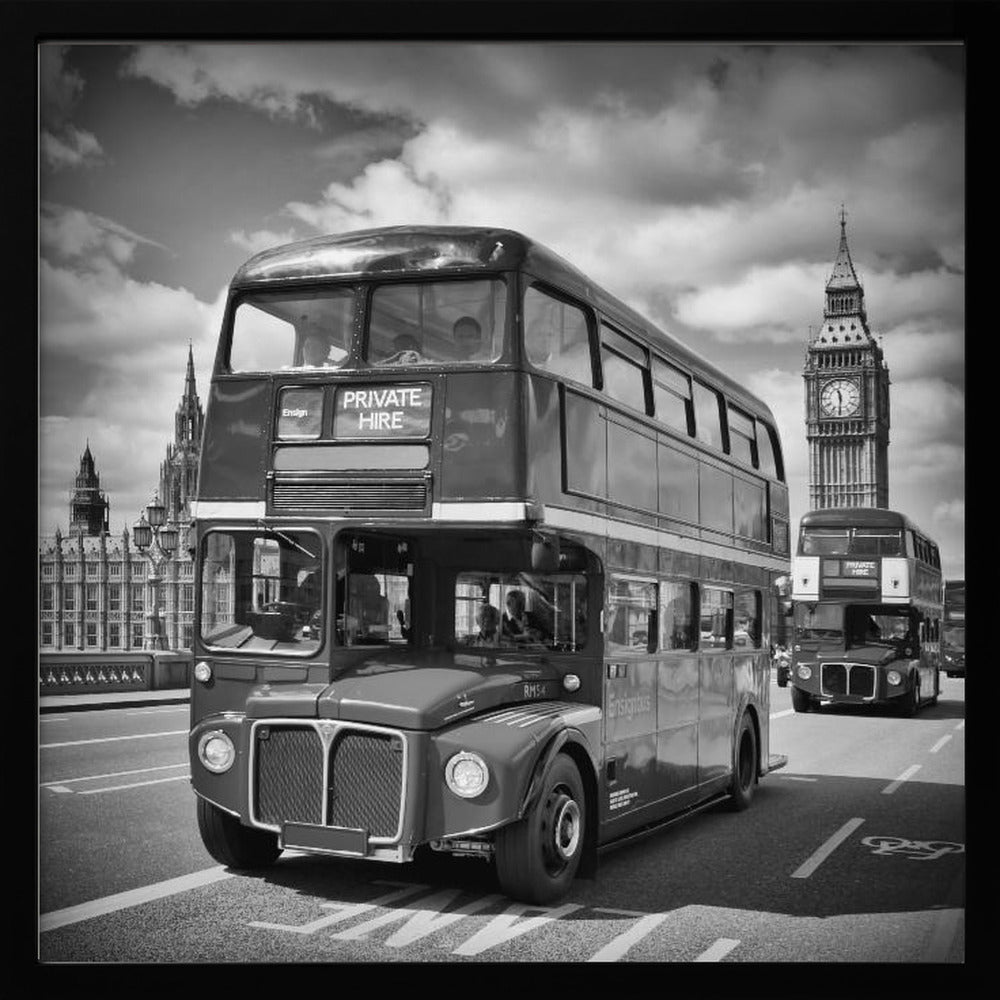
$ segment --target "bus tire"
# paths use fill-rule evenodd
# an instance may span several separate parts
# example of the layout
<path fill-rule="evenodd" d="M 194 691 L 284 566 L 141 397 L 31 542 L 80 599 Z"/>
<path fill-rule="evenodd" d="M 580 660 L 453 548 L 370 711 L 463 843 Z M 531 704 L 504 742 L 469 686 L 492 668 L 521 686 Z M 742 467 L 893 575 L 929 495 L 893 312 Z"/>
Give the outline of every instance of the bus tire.
<path fill-rule="evenodd" d="M 729 808 L 733 811 L 742 811 L 748 808 L 752 800 L 757 779 L 757 741 L 753 722 L 749 714 L 745 712 L 742 717 L 734 748 L 734 765 L 730 788 Z"/>
<path fill-rule="evenodd" d="M 791 699 L 793 708 L 795 712 L 802 713 L 809 712 L 813 707 L 812 697 L 806 692 L 792 685 L 791 690 Z"/>
<path fill-rule="evenodd" d="M 211 803 L 199 797 L 197 801 L 197 820 L 203 844 L 210 855 L 221 864 L 237 869 L 251 869 L 269 867 L 282 853 L 276 833 L 247 827 L 240 823 L 238 819 L 226 813 Z"/>
<path fill-rule="evenodd" d="M 569 889 L 579 867 L 584 847 L 586 805 L 582 781 L 576 765 L 567 754 L 560 753 L 555 758 L 544 779 L 540 794 L 523 818 L 498 830 L 495 842 L 495 857 L 498 880 L 501 888 L 511 898 L 534 904 L 546 904 L 563 896 Z"/>
<path fill-rule="evenodd" d="M 909 718 L 914 716 L 917 712 L 920 706 L 920 687 L 919 676 L 915 676 L 911 687 L 907 694 L 903 696 L 901 708 L 903 716 Z"/>

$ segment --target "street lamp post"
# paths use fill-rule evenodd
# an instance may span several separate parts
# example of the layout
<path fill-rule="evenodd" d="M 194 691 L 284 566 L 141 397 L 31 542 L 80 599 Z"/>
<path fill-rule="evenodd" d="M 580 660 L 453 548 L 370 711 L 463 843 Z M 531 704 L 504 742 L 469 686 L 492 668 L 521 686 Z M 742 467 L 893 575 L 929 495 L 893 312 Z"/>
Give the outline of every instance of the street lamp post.
<path fill-rule="evenodd" d="M 179 533 L 176 527 L 165 523 L 167 509 L 159 502 L 158 495 L 155 491 L 153 498 L 133 528 L 133 538 L 136 545 L 149 562 L 150 570 L 148 577 L 150 599 L 146 633 L 144 640 L 144 650 L 167 650 L 166 639 L 159 613 L 159 587 L 161 580 L 161 571 L 176 549 Z"/>

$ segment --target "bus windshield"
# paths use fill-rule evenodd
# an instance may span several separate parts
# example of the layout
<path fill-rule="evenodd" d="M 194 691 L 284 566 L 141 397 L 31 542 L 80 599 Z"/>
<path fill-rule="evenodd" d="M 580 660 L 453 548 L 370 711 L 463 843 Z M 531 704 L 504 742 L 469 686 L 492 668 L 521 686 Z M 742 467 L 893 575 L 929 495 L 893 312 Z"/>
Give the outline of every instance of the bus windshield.
<path fill-rule="evenodd" d="M 318 536 L 308 531 L 279 531 L 265 529 L 256 531 L 211 531 L 202 541 L 201 602 L 201 635 L 206 644 L 225 649 L 260 652 L 313 653 L 320 647 L 322 640 L 322 547 Z"/>
<path fill-rule="evenodd" d="M 587 590 L 585 577 L 577 574 L 488 573 L 471 571 L 458 574 L 455 586 L 455 644 L 459 646 L 511 649 L 524 648 L 576 651 L 585 647 L 587 627 Z"/>
<path fill-rule="evenodd" d="M 233 372 L 268 371 L 296 368 L 339 368 L 345 364 L 350 346 L 354 320 L 354 289 L 334 286 L 320 291 L 265 292 L 244 296 L 234 310 L 229 370 Z"/>
<path fill-rule="evenodd" d="M 843 638 L 843 606 L 838 604 L 818 603 L 798 603 L 794 604 L 794 619 L 797 638 L 809 640 L 826 639 L 838 640 Z"/>
<path fill-rule="evenodd" d="M 364 359 L 377 366 L 394 366 L 433 363 L 482 363 L 496 361 L 502 352 L 505 323 L 506 285 L 501 279 L 485 280 L 460 280 L 385 284 L 375 288 L 372 296 L 370 328 Z"/>
<path fill-rule="evenodd" d="M 883 528 L 816 528 L 804 527 L 801 534 L 800 555 L 814 555 L 897 556 L 902 554 L 902 534 L 899 529 Z"/>

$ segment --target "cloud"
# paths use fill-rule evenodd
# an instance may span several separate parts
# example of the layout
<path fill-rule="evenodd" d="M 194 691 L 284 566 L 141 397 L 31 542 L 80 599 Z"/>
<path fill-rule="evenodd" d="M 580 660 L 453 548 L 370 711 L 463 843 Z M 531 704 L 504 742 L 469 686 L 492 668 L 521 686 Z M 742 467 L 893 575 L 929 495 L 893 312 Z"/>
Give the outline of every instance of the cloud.
<path fill-rule="evenodd" d="M 42 157 L 47 166 L 53 169 L 59 169 L 65 167 L 92 166 L 100 165 L 105 159 L 105 154 L 99 142 L 92 133 L 70 126 L 64 126 L 61 137 L 49 131 L 43 131 L 40 140 Z"/>
<path fill-rule="evenodd" d="M 965 520 L 965 503 L 964 499 L 954 499 L 939 503 L 933 508 L 932 517 L 935 522 L 939 522 L 959 524 L 964 526 Z"/>
<path fill-rule="evenodd" d="M 97 270 L 110 264 L 116 270 L 132 261 L 137 246 L 144 245 L 166 250 L 160 243 L 140 235 L 113 221 L 96 214 L 51 203 L 43 202 L 40 207 L 39 236 L 42 253 L 56 259 L 73 262 L 78 269 Z"/>
<path fill-rule="evenodd" d="M 269 230 L 258 230 L 248 234 L 242 230 L 229 232 L 229 241 L 245 250 L 252 255 L 271 248 L 295 241 L 301 238 L 294 230 L 287 230 L 280 232 L 276 232 Z"/>

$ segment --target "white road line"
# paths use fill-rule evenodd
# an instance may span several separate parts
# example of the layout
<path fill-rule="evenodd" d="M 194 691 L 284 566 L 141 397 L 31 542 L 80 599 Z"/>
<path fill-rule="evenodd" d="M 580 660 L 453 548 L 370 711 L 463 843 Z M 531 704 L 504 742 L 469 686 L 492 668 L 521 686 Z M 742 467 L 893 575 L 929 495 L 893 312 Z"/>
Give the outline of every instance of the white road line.
<path fill-rule="evenodd" d="M 63 786 L 68 784 L 124 776 L 141 773 L 145 773 L 188 766 L 188 761 L 182 763 L 108 773 L 65 779 L 59 779 L 55 781 L 42 783 L 41 787 Z"/>
<path fill-rule="evenodd" d="M 42 722 L 70 721 L 70 717 L 62 717 L 40 716 L 39 721 Z"/>
<path fill-rule="evenodd" d="M 39 919 L 39 931 L 45 932 L 142 904 L 154 900 L 174 895 L 233 877 L 222 865 L 187 875 L 131 890 L 63 909 L 42 914 Z"/>
<path fill-rule="evenodd" d="M 49 744 L 41 744 L 38 749 L 44 749 L 85 745 L 127 740 L 182 735 L 188 735 L 188 729 L 183 730 L 144 734 L 139 734 L 64 742 Z"/>
<path fill-rule="evenodd" d="M 813 777 L 809 777 L 787 774 L 778 774 L 777 777 L 787 780 L 806 782 L 816 782 L 820 779 Z"/>
<path fill-rule="evenodd" d="M 955 727 L 955 731 L 960 731 L 964 729 L 965 724 L 965 720 L 961 720 Z"/>
<path fill-rule="evenodd" d="M 852 818 L 833 835 L 790 876 L 794 878 L 809 878 L 825 859 L 848 837 L 864 822 L 864 818 Z"/>
<path fill-rule="evenodd" d="M 616 937 L 587 960 L 591 962 L 612 962 L 617 961 L 632 947 L 640 940 L 651 932 L 665 920 L 668 914 L 664 913 L 645 915 L 640 919 L 629 929 Z"/>
<path fill-rule="evenodd" d="M 127 711 L 123 714 L 127 716 L 139 716 L 151 714 L 163 713 L 190 712 L 190 705 L 177 705 L 177 706 L 143 709 L 139 710 Z"/>
<path fill-rule="evenodd" d="M 71 794 L 72 790 L 64 787 L 60 785 L 54 785 L 50 784 L 50 785 L 42 787 L 48 787 L 51 791 L 59 793 L 67 793 Z"/>
<path fill-rule="evenodd" d="M 732 939 L 720 938 L 704 952 L 695 959 L 696 962 L 718 962 L 739 945 L 740 941 Z"/>
<path fill-rule="evenodd" d="M 953 738 L 950 734 L 944 736 L 936 742 L 934 746 L 929 751 L 929 753 L 936 753 L 948 742 Z"/>
<path fill-rule="evenodd" d="M 772 720 L 786 716 L 794 713 L 794 709 L 792 708 L 775 713 L 770 714 L 769 719 Z"/>
<path fill-rule="evenodd" d="M 181 780 L 188 780 L 191 776 L 188 774 L 181 775 L 164 778 L 113 786 L 109 786 L 95 789 L 88 789 L 78 792 L 79 795 L 89 795 L 112 791 L 116 791 Z"/>
<path fill-rule="evenodd" d="M 882 790 L 882 794 L 893 794 L 901 784 L 908 780 L 921 769 L 921 765 L 912 765 L 897 778 Z"/>

